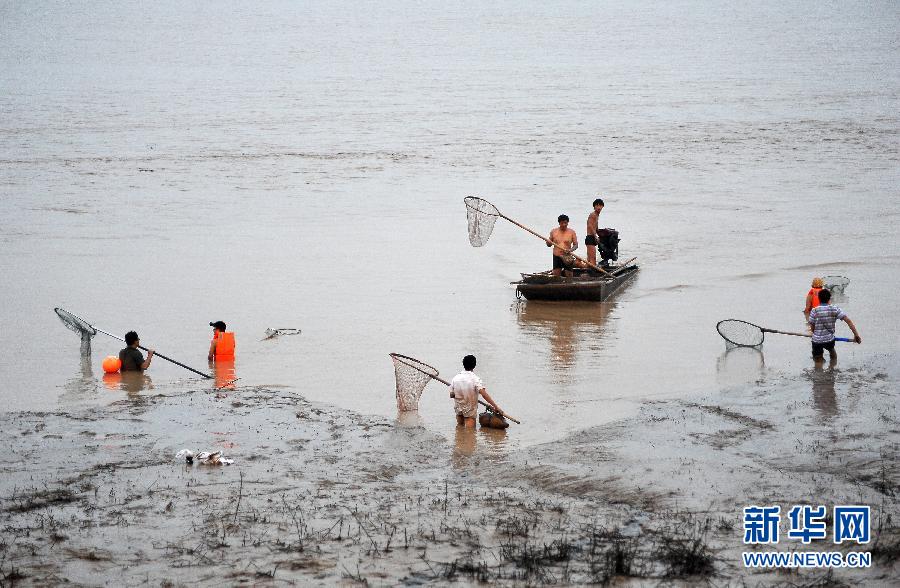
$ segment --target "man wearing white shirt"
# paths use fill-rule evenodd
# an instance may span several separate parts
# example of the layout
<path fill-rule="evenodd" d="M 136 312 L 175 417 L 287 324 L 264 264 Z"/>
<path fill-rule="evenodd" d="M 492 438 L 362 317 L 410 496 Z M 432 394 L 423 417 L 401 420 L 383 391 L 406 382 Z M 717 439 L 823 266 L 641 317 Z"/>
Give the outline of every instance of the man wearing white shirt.
<path fill-rule="evenodd" d="M 450 397 L 454 399 L 454 405 L 458 426 L 462 426 L 475 429 L 477 412 L 478 396 L 481 395 L 487 403 L 499 413 L 503 412 L 487 392 L 481 380 L 473 371 L 476 365 L 476 358 L 472 355 L 468 355 L 463 358 L 464 370 L 457 374 L 450 382 Z"/>

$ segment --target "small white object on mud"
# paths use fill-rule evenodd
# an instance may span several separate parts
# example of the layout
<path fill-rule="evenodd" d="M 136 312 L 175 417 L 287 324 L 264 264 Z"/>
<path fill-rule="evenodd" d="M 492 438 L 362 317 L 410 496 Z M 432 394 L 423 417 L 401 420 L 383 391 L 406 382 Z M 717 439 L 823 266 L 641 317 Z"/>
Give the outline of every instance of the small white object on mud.
<path fill-rule="evenodd" d="M 193 465 L 195 460 L 200 465 L 209 465 L 213 466 L 226 465 L 232 465 L 235 460 L 222 457 L 221 451 L 209 452 L 200 452 L 195 456 L 194 452 L 188 449 L 183 449 L 176 453 L 176 460 L 184 459 L 188 465 Z"/>

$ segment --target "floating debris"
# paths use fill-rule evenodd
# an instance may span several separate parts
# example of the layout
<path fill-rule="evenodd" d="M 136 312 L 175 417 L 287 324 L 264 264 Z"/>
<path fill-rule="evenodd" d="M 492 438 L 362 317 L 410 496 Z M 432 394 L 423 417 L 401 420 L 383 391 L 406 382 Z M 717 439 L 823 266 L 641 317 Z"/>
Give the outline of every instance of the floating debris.
<path fill-rule="evenodd" d="M 265 339 L 269 339 L 284 335 L 297 335 L 301 334 L 301 329 L 295 328 L 267 328 L 265 331 Z"/>
<path fill-rule="evenodd" d="M 195 461 L 200 465 L 218 466 L 223 465 L 232 465 L 235 460 L 222 457 L 222 451 L 208 452 L 200 452 L 195 455 L 194 452 L 188 449 L 183 449 L 176 453 L 176 460 L 184 459 L 188 465 L 193 465 Z"/>

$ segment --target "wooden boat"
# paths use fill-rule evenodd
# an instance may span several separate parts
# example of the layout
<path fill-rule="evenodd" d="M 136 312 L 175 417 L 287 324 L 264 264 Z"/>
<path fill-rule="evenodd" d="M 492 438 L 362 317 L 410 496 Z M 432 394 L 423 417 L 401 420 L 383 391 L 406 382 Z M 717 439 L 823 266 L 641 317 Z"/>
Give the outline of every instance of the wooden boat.
<path fill-rule="evenodd" d="M 615 275 L 610 277 L 591 270 L 575 269 L 573 277 L 553 276 L 550 271 L 528 274 L 523 272 L 521 281 L 515 282 L 517 298 L 524 298 L 528 300 L 561 301 L 603 301 L 636 276 L 639 267 L 635 264 L 611 267 L 607 270 Z"/>

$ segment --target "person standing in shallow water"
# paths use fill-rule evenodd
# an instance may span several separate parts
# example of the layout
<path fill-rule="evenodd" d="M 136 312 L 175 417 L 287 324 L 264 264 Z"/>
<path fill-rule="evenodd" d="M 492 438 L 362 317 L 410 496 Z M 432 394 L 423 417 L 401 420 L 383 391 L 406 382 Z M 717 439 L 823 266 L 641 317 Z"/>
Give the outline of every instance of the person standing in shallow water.
<path fill-rule="evenodd" d="M 567 215 L 563 214 L 558 217 L 559 227 L 552 230 L 549 237 L 548 247 L 553 246 L 553 265 L 552 275 L 559 277 L 564 269 L 567 276 L 571 277 L 573 274 L 572 269 L 575 263 L 575 259 L 570 253 L 578 248 L 577 235 L 574 230 L 568 228 L 569 218 Z M 555 243 L 561 247 L 554 247 L 552 243 Z"/>
<path fill-rule="evenodd" d="M 811 288 L 806 297 L 804 315 L 807 322 L 809 321 L 809 316 L 812 309 L 820 305 L 819 294 L 823 288 L 823 280 L 819 277 L 815 277 L 812 281 Z"/>
<path fill-rule="evenodd" d="M 854 340 L 857 344 L 861 344 L 861 338 L 852 320 L 839 308 L 830 304 L 831 292 L 823 288 L 818 294 L 820 305 L 812 309 L 809 316 L 809 324 L 812 330 L 812 355 L 816 363 L 824 362 L 824 351 L 828 350 L 832 364 L 836 361 L 837 355 L 835 348 L 835 326 L 837 320 L 844 320 L 854 334 Z"/>
<path fill-rule="evenodd" d="M 146 360 L 138 348 L 140 341 L 138 334 L 133 331 L 129 331 L 125 336 L 126 347 L 119 352 L 119 358 L 121 362 L 121 371 L 142 371 L 148 369 L 155 351 L 150 348 Z"/>
<path fill-rule="evenodd" d="M 587 221 L 585 243 L 587 250 L 587 259 L 590 264 L 597 265 L 597 249 L 598 243 L 597 239 L 598 225 L 598 217 L 604 206 L 604 201 L 598 198 L 593 201 L 593 210 L 588 216 Z"/>
<path fill-rule="evenodd" d="M 233 333 L 226 332 L 226 324 L 222 320 L 208 323 L 214 330 L 208 354 L 208 359 L 210 362 L 215 361 L 233 361 L 235 352 L 235 342 Z"/>
<path fill-rule="evenodd" d="M 450 397 L 454 399 L 454 405 L 457 421 L 457 425 L 475 429 L 479 394 L 493 408 L 500 414 L 504 413 L 487 392 L 481 380 L 473 371 L 476 365 L 476 358 L 472 355 L 468 355 L 463 358 L 463 366 L 464 370 L 457 374 L 450 382 Z"/>

